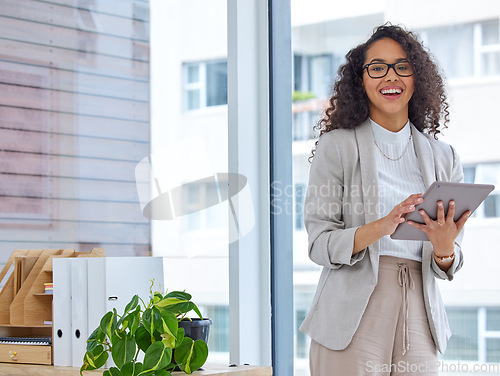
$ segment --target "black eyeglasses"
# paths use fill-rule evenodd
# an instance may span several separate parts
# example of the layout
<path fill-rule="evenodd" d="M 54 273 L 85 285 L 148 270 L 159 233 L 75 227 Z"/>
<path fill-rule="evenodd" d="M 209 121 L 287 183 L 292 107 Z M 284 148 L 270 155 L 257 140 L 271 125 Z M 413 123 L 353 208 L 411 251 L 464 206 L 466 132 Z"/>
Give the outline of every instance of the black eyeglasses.
<path fill-rule="evenodd" d="M 363 70 L 366 69 L 368 74 L 371 78 L 382 78 L 386 76 L 390 68 L 392 68 L 398 76 L 404 77 L 408 77 L 413 75 L 413 70 L 410 63 L 407 61 L 403 61 L 392 64 L 378 62 L 370 63 L 363 66 Z"/>

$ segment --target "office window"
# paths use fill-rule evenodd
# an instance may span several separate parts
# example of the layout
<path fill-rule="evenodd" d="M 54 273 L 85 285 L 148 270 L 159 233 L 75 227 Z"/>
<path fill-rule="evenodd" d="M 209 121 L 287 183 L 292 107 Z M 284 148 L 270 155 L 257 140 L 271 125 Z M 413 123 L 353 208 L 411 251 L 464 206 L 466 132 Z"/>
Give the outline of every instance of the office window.
<path fill-rule="evenodd" d="M 464 183 L 489 184 L 493 184 L 496 188 L 476 210 L 473 214 L 473 217 L 478 218 L 491 218 L 500 217 L 500 189 L 499 185 L 500 181 L 500 163 L 485 163 L 481 164 L 464 166 Z"/>
<path fill-rule="evenodd" d="M 446 353 L 441 357 L 446 360 L 455 360 L 457 359 L 469 361 L 473 361 L 478 359 L 478 316 L 476 308 L 447 308 L 446 310 L 451 330 L 453 334 L 448 343 Z"/>
<path fill-rule="evenodd" d="M 473 308 L 469 307 L 448 307 L 446 309 L 451 330 L 453 334 L 449 341 L 446 353 L 440 357 L 444 360 L 460 360 L 482 362 L 500 362 L 500 307 L 477 307 Z"/>
<path fill-rule="evenodd" d="M 207 178 L 206 181 L 199 181 L 194 183 L 186 184 L 181 191 L 182 197 L 175 199 L 180 199 L 182 204 L 178 207 L 183 207 L 183 212 L 177 214 L 183 216 L 189 215 L 189 218 L 183 221 L 184 229 L 189 232 L 205 231 L 211 229 L 224 229 L 227 225 L 226 214 L 214 207 L 219 203 L 219 193 L 214 182 Z M 219 184 L 225 184 L 222 180 Z"/>
<path fill-rule="evenodd" d="M 103 1 L 55 2 L 2 2 L 0 14 L 4 28 L 0 36 L 2 55 L 0 113 L 2 133 L 0 147 L 2 156 L 0 198 L 0 264 L 4 263 L 14 249 L 51 248 L 73 248 L 79 251 L 88 251 L 93 247 L 104 247 L 108 256 L 143 256 L 151 254 L 151 222 L 143 216 L 137 197 L 137 186 L 148 187 L 149 181 L 135 181 L 134 170 L 136 164 L 150 152 L 150 89 L 149 72 L 150 64 L 149 1 L 124 0 L 112 3 Z"/>
<path fill-rule="evenodd" d="M 188 111 L 214 106 L 223 105 L 227 104 L 227 61 L 212 61 L 210 62 L 190 63 L 185 65 L 184 69 L 185 79 L 185 106 Z"/>
<path fill-rule="evenodd" d="M 494 19 L 496 20 L 487 21 L 480 23 L 477 27 L 478 38 L 481 42 L 478 48 L 479 57 L 481 66 L 480 67 L 479 74 L 485 76 L 492 76 L 500 74 L 500 42 L 499 19 Z"/>
<path fill-rule="evenodd" d="M 296 333 L 295 348 L 295 356 L 298 358 L 307 358 L 309 351 L 309 340 L 306 335 L 298 330 L 300 326 L 304 320 L 307 314 L 307 309 L 298 309 L 295 313 L 295 329 Z"/>
<path fill-rule="evenodd" d="M 215 352 L 229 352 L 229 306 L 206 306 L 203 310 L 206 314 L 206 316 L 212 318 L 212 324 L 210 328 L 209 340 L 208 344 L 210 351 Z"/>
<path fill-rule="evenodd" d="M 420 30 L 421 35 L 426 44 L 437 58 L 449 79 L 470 77 L 477 76 L 496 76 L 500 75 L 500 43 L 499 20 L 495 19 L 480 22 L 449 25 Z"/>
<path fill-rule="evenodd" d="M 488 307 L 487 312 L 486 330 L 491 331 L 500 331 L 500 308 L 489 308 Z"/>
<path fill-rule="evenodd" d="M 295 209 L 294 213 L 295 221 L 295 230 L 305 229 L 304 222 L 304 202 L 306 190 L 306 184 L 295 184 Z"/>
<path fill-rule="evenodd" d="M 332 54 L 307 55 L 295 54 L 293 59 L 294 63 L 293 69 L 294 81 L 294 91 L 310 92 L 317 98 L 324 98 L 328 97 L 330 91 L 334 69 L 334 63 L 335 59 Z"/>

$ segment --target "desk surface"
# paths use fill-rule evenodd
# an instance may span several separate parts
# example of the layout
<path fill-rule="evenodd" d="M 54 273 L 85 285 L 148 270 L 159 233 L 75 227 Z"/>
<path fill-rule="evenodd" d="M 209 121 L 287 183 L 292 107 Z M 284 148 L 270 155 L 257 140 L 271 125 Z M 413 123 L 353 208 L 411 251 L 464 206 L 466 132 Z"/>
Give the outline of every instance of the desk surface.
<path fill-rule="evenodd" d="M 36 365 L 0 363 L 0 375 L 11 376 L 79 376 L 79 369 L 70 367 L 60 367 Z M 208 364 L 203 367 L 204 371 L 197 371 L 192 374 L 194 376 L 253 376 L 272 376 L 272 367 L 247 366 L 243 365 L 234 367 L 230 367 L 225 365 L 218 365 Z M 96 370 L 94 371 L 85 371 L 84 376 L 95 376 L 102 375 L 102 370 Z M 180 372 L 174 372 L 173 375 L 178 376 L 187 374 Z"/>

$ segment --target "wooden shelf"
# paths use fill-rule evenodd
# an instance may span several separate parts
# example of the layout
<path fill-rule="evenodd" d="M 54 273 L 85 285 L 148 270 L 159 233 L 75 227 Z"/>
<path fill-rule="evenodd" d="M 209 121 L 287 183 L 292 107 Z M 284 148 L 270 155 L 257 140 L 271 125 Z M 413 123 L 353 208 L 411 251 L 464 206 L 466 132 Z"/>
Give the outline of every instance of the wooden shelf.
<path fill-rule="evenodd" d="M 0 364 L 0 374 L 12 376 L 79 376 L 79 368 L 63 367 L 17 364 Z M 208 364 L 203 367 L 204 371 L 197 371 L 192 373 L 193 376 L 272 376 L 272 367 L 244 366 L 231 367 L 224 365 L 218 365 Z M 102 369 L 98 370 L 90 371 L 83 371 L 84 376 L 93 376 L 102 375 Z M 174 372 L 173 375 L 178 376 L 187 374 L 180 372 Z"/>
<path fill-rule="evenodd" d="M 45 283 L 53 283 L 52 268 L 52 262 L 53 258 L 84 257 L 97 257 L 104 256 L 105 252 L 103 248 L 95 248 L 90 252 L 77 252 L 73 249 L 41 249 L 15 250 L 0 273 L 0 281 L 5 285 L 0 292 L 0 335 L 4 337 L 29 337 L 52 336 L 52 324 L 46 325 L 43 322 L 52 322 L 53 318 L 52 311 L 52 294 L 45 294 Z M 52 345 L 22 345 L 0 344 L 0 362 L 18 363 L 17 368 L 21 363 L 42 364 L 53 364 Z M 12 352 L 17 353 L 15 357 L 11 356 Z M 0 367 L 0 374 L 7 374 L 2 372 Z"/>
<path fill-rule="evenodd" d="M 52 328 L 52 325 L 39 324 L 35 325 L 28 325 L 30 326 L 22 325 L 16 325 L 6 324 L 2 324 L 1 323 L 0 328 Z"/>

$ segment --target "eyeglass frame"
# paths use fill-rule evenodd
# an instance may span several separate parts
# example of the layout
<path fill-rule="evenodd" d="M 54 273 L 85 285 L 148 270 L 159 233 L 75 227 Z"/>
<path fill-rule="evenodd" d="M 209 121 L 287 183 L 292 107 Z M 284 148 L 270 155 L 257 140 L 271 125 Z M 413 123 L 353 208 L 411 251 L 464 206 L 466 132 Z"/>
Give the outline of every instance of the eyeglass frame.
<path fill-rule="evenodd" d="M 362 67 L 363 70 L 367 69 L 367 73 L 370 78 L 372 78 L 376 79 L 385 77 L 388 73 L 391 67 L 393 69 L 396 74 L 400 77 L 410 77 L 414 74 L 413 69 L 411 74 L 409 75 L 403 75 L 399 74 L 395 68 L 397 64 L 405 63 L 409 63 L 409 61 L 405 60 L 390 64 L 382 62 L 374 62 L 366 64 Z M 387 66 L 387 70 L 385 74 L 383 76 L 377 77 L 372 77 L 369 72 L 368 69 L 370 65 L 374 65 L 376 64 L 383 64 Z"/>

